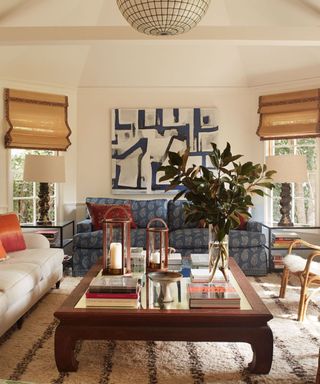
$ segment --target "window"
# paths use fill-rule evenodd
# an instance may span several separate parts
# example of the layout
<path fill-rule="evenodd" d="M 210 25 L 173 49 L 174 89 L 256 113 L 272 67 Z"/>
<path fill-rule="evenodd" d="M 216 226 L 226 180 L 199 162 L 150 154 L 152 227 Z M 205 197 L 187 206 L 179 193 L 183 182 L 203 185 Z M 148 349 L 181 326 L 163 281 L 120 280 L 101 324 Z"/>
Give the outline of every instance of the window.
<path fill-rule="evenodd" d="M 319 177 L 319 140 L 315 138 L 303 138 L 299 139 L 287 139 L 271 140 L 267 142 L 267 155 L 279 155 L 294 154 L 305 155 L 307 159 L 308 175 L 309 182 L 304 184 L 292 184 L 292 212 L 291 216 L 292 220 L 295 224 L 304 224 L 315 225 L 319 218 L 318 216 Z M 281 184 L 276 184 L 276 187 L 272 193 L 271 203 L 268 210 L 268 218 L 272 222 L 278 222 L 281 216 L 279 207 L 281 187 Z"/>
<path fill-rule="evenodd" d="M 37 209 L 38 205 L 38 201 L 39 183 L 23 181 L 23 177 L 24 159 L 26 154 L 49 155 L 54 155 L 56 152 L 49 150 L 34 150 L 12 149 L 11 154 L 10 168 L 12 180 L 11 189 L 13 211 L 18 214 L 21 223 L 31 223 L 35 222 L 38 215 Z M 56 216 L 56 185 L 53 183 L 49 184 L 50 192 L 50 205 L 49 215 L 51 220 L 55 222 Z"/>

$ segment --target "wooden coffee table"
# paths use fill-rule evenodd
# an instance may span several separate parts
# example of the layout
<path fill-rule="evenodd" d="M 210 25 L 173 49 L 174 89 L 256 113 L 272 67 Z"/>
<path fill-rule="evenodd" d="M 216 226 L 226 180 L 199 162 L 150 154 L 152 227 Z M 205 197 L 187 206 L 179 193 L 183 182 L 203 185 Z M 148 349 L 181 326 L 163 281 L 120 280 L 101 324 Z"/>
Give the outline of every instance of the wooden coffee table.
<path fill-rule="evenodd" d="M 96 340 L 100 339 L 129 340 L 180 341 L 209 342 L 245 342 L 251 345 L 254 357 L 248 367 L 251 372 L 259 374 L 266 374 L 271 370 L 273 351 L 273 334 L 267 323 L 273 317 L 252 287 L 246 277 L 231 257 L 229 263 L 234 282 L 241 295 L 241 309 L 188 309 L 185 292 L 186 285 L 190 279 L 183 279 L 178 291 L 182 299 L 167 305 L 165 309 L 157 307 L 150 295 L 156 292 L 156 287 L 150 287 L 142 292 L 142 308 L 136 309 L 85 308 L 83 304 L 83 296 L 92 278 L 98 274 L 102 267 L 100 263 L 94 265 L 54 315 L 60 322 L 55 333 L 55 359 L 58 370 L 62 372 L 77 370 L 78 364 L 74 354 L 75 347 L 77 340 Z M 173 286 L 174 290 L 178 286 Z M 149 302 L 147 306 L 147 296 Z"/>

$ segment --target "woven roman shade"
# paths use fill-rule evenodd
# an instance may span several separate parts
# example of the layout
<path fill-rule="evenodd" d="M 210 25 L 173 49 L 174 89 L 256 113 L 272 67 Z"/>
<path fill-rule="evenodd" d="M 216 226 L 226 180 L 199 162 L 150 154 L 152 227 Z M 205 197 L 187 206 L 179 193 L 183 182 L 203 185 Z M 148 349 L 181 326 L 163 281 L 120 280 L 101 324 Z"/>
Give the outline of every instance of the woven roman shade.
<path fill-rule="evenodd" d="M 320 137 L 320 89 L 313 89 L 304 91 L 276 94 L 274 95 L 260 96 L 259 103 L 260 122 L 257 133 L 261 140 L 286 139 L 316 137 Z"/>
<path fill-rule="evenodd" d="M 69 139 L 71 132 L 68 124 L 67 117 L 68 100 L 67 96 L 61 95 L 32 92 L 12 89 L 5 89 L 5 101 L 6 119 L 9 125 L 9 128 L 5 136 L 5 148 L 12 148 L 35 149 L 46 149 L 51 150 L 66 151 L 71 143 Z"/>

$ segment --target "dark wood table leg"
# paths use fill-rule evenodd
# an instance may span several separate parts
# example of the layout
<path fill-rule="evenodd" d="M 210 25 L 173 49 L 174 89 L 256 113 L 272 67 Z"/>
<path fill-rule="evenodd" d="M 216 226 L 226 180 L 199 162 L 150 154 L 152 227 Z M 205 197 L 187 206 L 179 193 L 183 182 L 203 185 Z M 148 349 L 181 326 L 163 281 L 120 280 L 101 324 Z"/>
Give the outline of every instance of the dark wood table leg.
<path fill-rule="evenodd" d="M 273 354 L 273 335 L 271 330 L 268 326 L 253 329 L 252 339 L 250 342 L 253 353 L 253 358 L 252 362 L 248 366 L 249 370 L 253 373 L 260 374 L 265 374 L 269 373 L 272 364 Z"/>
<path fill-rule="evenodd" d="M 60 372 L 64 372 L 77 371 L 78 367 L 78 362 L 75 357 L 74 353 L 75 351 L 75 347 L 77 339 L 74 337 L 72 337 L 72 331 L 69 327 L 65 327 L 59 324 L 55 332 L 55 359 L 57 368 Z"/>

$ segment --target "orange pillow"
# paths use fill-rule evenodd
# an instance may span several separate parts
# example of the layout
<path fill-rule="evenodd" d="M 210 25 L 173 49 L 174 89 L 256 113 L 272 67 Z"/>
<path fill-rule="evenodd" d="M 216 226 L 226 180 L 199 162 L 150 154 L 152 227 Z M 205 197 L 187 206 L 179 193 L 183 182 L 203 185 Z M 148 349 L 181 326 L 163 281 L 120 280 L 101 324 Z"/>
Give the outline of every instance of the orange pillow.
<path fill-rule="evenodd" d="M 0 239 L 0 262 L 6 260 L 8 257 L 6 252 Z"/>
<path fill-rule="evenodd" d="M 8 214 L 0 215 L 0 239 L 4 248 L 6 252 L 12 252 L 26 249 L 26 246 L 17 215 L 14 213 Z"/>
<path fill-rule="evenodd" d="M 129 205 L 102 204 L 91 203 L 87 202 L 87 207 L 89 212 L 93 227 L 94 231 L 102 229 L 102 224 L 103 220 L 107 219 L 116 218 L 128 218 L 131 222 L 131 228 L 138 228 L 134 221 L 132 215 L 131 206 Z"/>

